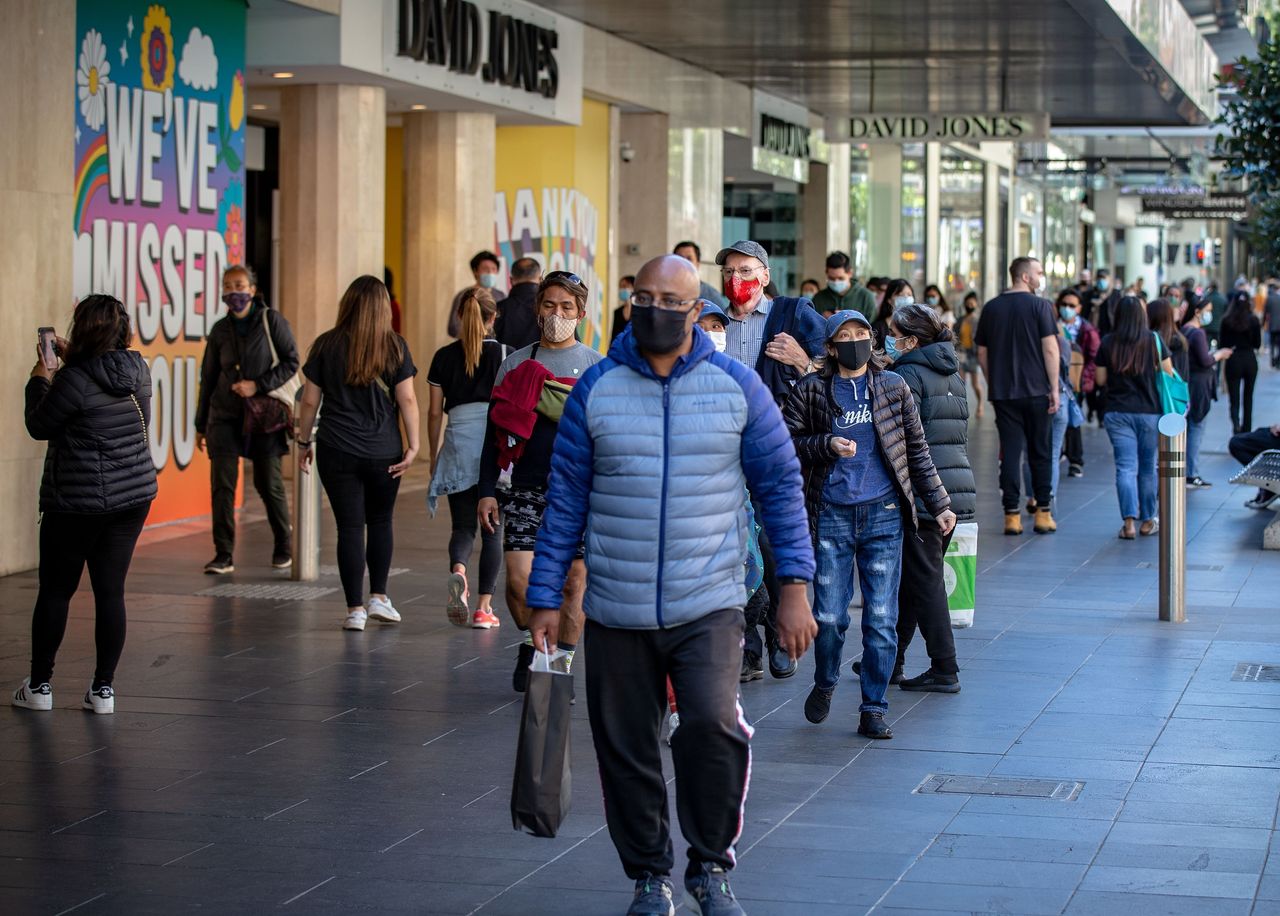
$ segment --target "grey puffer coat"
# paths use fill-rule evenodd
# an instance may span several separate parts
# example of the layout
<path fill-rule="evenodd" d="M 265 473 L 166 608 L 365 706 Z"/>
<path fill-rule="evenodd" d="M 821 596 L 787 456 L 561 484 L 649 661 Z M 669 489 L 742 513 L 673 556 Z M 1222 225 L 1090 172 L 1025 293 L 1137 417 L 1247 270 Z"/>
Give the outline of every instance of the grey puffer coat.
<path fill-rule="evenodd" d="M 960 521 L 970 521 L 976 516 L 976 482 L 967 454 L 968 414 L 967 389 L 958 370 L 958 362 L 953 343 L 949 341 L 940 341 L 901 354 L 894 362 L 893 370 L 905 380 L 916 403 L 934 464 L 951 501 L 951 509 Z M 917 498 L 918 513 L 928 513 L 924 501 Z"/>

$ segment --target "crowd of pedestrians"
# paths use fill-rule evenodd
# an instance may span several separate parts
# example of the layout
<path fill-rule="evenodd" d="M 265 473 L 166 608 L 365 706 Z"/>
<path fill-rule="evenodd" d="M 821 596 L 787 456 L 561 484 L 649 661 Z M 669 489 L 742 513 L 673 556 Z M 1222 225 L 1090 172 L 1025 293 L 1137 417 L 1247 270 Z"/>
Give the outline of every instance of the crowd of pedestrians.
<path fill-rule="evenodd" d="M 511 687 L 524 692 L 536 652 L 583 653 L 588 709 L 611 837 L 635 889 L 633 916 L 674 913 L 673 859 L 659 741 L 665 716 L 678 785 L 677 814 L 690 850 L 682 884 L 696 913 L 739 914 L 729 883 L 749 775 L 751 729 L 739 699 L 743 683 L 793 676 L 811 644 L 816 666 L 803 714 L 816 725 L 831 715 L 852 608 L 859 608 L 859 735 L 890 740 L 890 688 L 952 694 L 962 689 L 944 570 L 957 524 L 976 521 L 978 481 L 968 453 L 969 426 L 990 401 L 1000 442 L 999 481 L 1006 536 L 1022 535 L 1024 506 L 1038 535 L 1057 532 L 1062 462 L 1070 479 L 1085 475 L 1083 428 L 1092 419 L 1105 429 L 1115 454 L 1115 486 L 1123 540 L 1156 534 L 1157 419 L 1167 410 L 1171 380 L 1186 382 L 1187 488 L 1206 488 L 1199 461 L 1207 416 L 1224 382 L 1230 401 L 1233 455 L 1242 462 L 1280 444 L 1280 425 L 1252 430 L 1252 400 L 1264 327 L 1280 366 L 1280 291 L 1272 284 L 1259 317 L 1249 293 L 1169 287 L 1149 302 L 1140 287 L 1119 288 L 1105 269 L 1048 298 L 1043 265 L 1031 256 L 1013 260 L 1007 290 L 980 307 L 978 296 L 879 276 L 859 284 L 847 253 L 827 256 L 825 284 L 807 279 L 798 298 L 777 293 L 766 247 L 741 239 L 716 253 L 720 285 L 706 282 L 698 244 L 686 240 L 619 281 L 607 356 L 578 340 L 591 293 L 582 277 L 522 256 L 508 265 L 486 250 L 470 260 L 474 280 L 449 303 L 442 330 L 454 339 L 432 355 L 425 380 L 430 514 L 445 496 L 451 523 L 443 604 L 450 623 L 481 630 L 502 625 L 494 600 L 502 576 L 505 611 L 520 632 Z M 195 419 L 198 446 L 210 454 L 213 557 L 204 572 L 220 575 L 235 571 L 235 497 L 242 459 L 247 459 L 275 541 L 270 566 L 285 570 L 294 560 L 281 463 L 294 436 L 301 473 L 317 472 L 334 516 L 347 631 L 402 620 L 388 593 L 398 488 L 420 453 L 415 357 L 398 331 L 402 311 L 386 277 L 359 276 L 340 299 L 335 326 L 313 341 L 303 362 L 288 322 L 261 298 L 252 269 L 236 264 L 222 275 L 225 315 L 210 329 Z M 28 432 L 49 442 L 41 492 L 40 587 L 33 616 L 31 670 L 12 703 L 34 710 L 52 709 L 52 668 L 81 571 L 88 565 L 96 601 L 97 666 L 82 705 L 98 714 L 114 712 L 113 676 L 125 639 L 125 575 L 157 485 L 147 440 L 152 386 L 122 303 L 108 296 L 89 296 L 77 304 L 68 338 L 53 343 L 60 361 L 38 360 L 25 394 Z M 904 656 L 919 629 L 930 667 L 909 677 Z M 1248 504 L 1264 509 L 1276 496 L 1262 490 Z"/>

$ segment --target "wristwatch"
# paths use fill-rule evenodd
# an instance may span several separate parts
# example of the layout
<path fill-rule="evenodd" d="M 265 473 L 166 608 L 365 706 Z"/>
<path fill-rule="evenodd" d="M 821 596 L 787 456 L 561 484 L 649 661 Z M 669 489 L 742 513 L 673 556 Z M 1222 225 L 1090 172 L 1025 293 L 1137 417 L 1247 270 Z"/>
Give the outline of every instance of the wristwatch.
<path fill-rule="evenodd" d="M 296 444 L 300 447 L 304 449 L 309 449 L 312 445 L 312 441 L 305 441 L 300 439 L 296 440 Z"/>
<path fill-rule="evenodd" d="M 798 577 L 787 576 L 785 577 L 778 577 L 778 581 L 780 585 L 809 585 L 810 580 Z"/>

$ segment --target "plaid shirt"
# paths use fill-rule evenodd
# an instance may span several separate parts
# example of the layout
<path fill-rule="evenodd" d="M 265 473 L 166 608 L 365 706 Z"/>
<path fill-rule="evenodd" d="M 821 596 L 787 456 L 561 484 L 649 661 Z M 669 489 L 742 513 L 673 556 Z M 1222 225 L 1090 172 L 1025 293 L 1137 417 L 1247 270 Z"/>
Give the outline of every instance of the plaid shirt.
<path fill-rule="evenodd" d="M 772 300 L 763 296 L 756 309 L 741 319 L 736 317 L 732 308 L 726 310 L 730 319 L 726 332 L 726 346 L 725 353 L 751 368 L 755 368 L 764 342 L 764 333 Z"/>

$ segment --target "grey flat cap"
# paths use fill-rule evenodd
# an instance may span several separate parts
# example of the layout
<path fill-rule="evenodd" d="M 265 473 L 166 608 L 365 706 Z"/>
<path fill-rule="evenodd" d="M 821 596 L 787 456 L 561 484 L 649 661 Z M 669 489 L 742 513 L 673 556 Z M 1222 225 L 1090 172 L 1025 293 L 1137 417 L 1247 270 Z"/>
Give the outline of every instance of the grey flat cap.
<path fill-rule="evenodd" d="M 748 240 L 742 240 L 718 251 L 714 262 L 718 265 L 724 265 L 727 256 L 731 253 L 738 253 L 756 258 L 760 261 L 765 268 L 769 267 L 768 255 L 764 248 L 757 242 Z"/>

